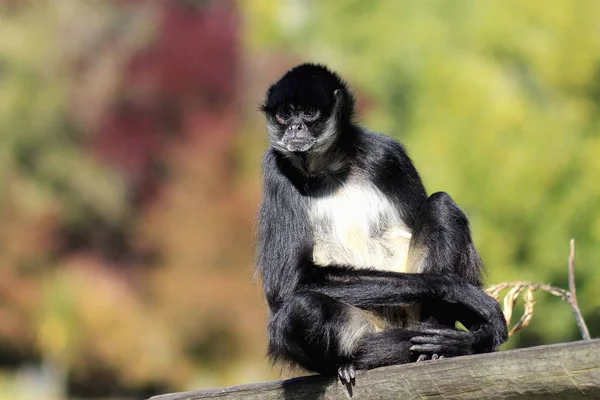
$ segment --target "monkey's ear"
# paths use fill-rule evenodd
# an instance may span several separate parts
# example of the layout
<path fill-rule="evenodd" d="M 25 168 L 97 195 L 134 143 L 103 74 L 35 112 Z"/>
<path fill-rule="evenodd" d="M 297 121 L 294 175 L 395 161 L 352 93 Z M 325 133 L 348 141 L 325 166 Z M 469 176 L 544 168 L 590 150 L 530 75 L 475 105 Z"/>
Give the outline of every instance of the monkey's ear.
<path fill-rule="evenodd" d="M 341 89 L 337 89 L 333 91 L 334 99 L 334 108 L 338 107 L 343 101 L 343 93 Z"/>
<path fill-rule="evenodd" d="M 343 94 L 341 89 L 335 89 L 333 93 L 334 97 L 333 112 L 336 113 L 338 112 L 343 102 Z"/>

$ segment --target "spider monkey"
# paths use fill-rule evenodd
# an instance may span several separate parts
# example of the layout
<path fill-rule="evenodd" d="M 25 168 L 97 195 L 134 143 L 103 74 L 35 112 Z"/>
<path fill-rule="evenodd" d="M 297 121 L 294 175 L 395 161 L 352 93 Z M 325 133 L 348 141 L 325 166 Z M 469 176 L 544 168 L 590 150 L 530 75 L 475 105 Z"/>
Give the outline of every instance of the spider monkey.
<path fill-rule="evenodd" d="M 494 351 L 507 340 L 507 328 L 499 304 L 481 289 L 483 265 L 472 241 L 467 217 L 447 193 L 440 192 L 427 196 L 422 180 L 403 146 L 392 138 L 360 128 L 354 121 L 354 98 L 347 85 L 338 75 L 322 65 L 302 64 L 290 70 L 268 89 L 261 111 L 265 114 L 270 144 L 263 161 L 263 197 L 259 213 L 257 267 L 270 311 L 268 356 L 275 362 L 290 362 L 310 371 L 338 377 L 348 383 L 354 380 L 356 370 L 410 362 Z M 456 321 L 460 321 L 469 331 L 456 329 Z"/>

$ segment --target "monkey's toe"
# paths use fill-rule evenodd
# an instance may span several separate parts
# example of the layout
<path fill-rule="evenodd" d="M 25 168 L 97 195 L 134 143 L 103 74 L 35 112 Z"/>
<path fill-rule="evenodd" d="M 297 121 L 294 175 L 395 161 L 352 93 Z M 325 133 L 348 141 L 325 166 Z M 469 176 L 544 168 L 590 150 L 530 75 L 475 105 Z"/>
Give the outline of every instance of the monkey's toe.
<path fill-rule="evenodd" d="M 445 356 L 443 355 L 439 355 L 436 353 L 434 353 L 430 356 L 426 354 L 420 354 L 417 359 L 416 362 L 426 361 L 427 360 L 441 360 L 445 358 Z"/>
<path fill-rule="evenodd" d="M 353 364 L 349 364 L 347 365 L 341 366 L 338 370 L 338 374 L 342 383 L 347 384 L 351 384 L 354 382 L 356 374 L 354 365 Z"/>

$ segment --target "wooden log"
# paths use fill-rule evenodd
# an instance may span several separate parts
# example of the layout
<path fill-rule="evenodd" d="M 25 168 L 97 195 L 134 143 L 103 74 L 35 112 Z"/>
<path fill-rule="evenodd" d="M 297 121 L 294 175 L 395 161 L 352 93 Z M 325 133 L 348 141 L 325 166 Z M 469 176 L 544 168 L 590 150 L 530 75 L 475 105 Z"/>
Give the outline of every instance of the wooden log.
<path fill-rule="evenodd" d="M 591 340 L 527 348 L 488 354 L 469 356 L 386 367 L 358 373 L 354 387 L 348 388 L 335 379 L 315 376 L 191 392 L 169 394 L 152 397 L 151 400 L 194 400 L 220 398 L 229 400 L 240 399 L 287 399 L 352 399 L 512 399 L 516 398 L 531 399 L 557 399 L 600 398 L 600 339 Z"/>

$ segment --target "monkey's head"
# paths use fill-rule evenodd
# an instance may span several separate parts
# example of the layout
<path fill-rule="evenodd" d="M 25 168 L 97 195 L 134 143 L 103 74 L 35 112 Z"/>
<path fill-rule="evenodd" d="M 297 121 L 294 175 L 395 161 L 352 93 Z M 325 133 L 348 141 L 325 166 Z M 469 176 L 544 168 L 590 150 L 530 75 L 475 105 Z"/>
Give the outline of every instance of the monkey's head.
<path fill-rule="evenodd" d="M 339 76 L 322 65 L 310 64 L 302 64 L 290 70 L 279 80 L 268 88 L 262 110 L 266 116 L 271 145 L 276 149 L 285 153 L 306 153 L 324 151 L 336 140 L 338 136 L 351 121 L 354 108 L 354 100 L 346 84 Z"/>

